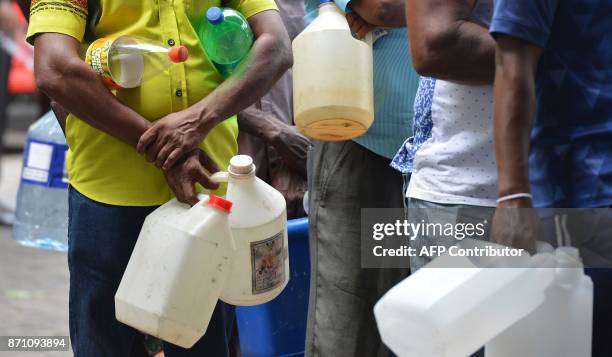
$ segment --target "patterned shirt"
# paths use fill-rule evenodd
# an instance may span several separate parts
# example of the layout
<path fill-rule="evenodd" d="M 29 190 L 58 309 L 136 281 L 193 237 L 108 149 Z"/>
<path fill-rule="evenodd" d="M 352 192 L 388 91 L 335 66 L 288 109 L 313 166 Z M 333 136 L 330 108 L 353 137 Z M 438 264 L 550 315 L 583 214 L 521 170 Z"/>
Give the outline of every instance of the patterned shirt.
<path fill-rule="evenodd" d="M 410 183 L 406 195 L 413 198 L 443 204 L 486 206 L 494 206 L 497 195 L 497 179 L 492 130 L 492 85 L 474 86 L 422 77 L 414 106 L 415 117 L 413 127 L 414 137 L 407 139 L 393 160 L 391 166 L 403 173 L 412 173 Z M 479 0 L 471 12 L 471 21 L 487 26 L 491 19 L 493 6 L 492 0 Z"/>
<path fill-rule="evenodd" d="M 490 30 L 496 36 L 502 34 L 512 36 L 544 49 L 537 73 L 536 109 L 529 162 L 530 174 L 534 204 L 538 207 L 595 207 L 606 207 L 612 205 L 612 41 L 612 0 L 496 0 L 494 16 Z"/>

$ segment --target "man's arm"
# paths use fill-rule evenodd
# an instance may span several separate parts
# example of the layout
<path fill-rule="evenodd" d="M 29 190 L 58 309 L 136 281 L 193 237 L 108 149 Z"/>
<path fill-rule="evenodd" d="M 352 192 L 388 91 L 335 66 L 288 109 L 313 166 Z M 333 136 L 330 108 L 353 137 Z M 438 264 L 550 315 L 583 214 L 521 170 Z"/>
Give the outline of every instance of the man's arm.
<path fill-rule="evenodd" d="M 350 7 L 364 20 L 371 25 L 383 27 L 406 27 L 405 6 L 405 0 L 352 0 L 350 3 Z"/>
<path fill-rule="evenodd" d="M 499 179 L 498 188 L 500 197 L 521 193 L 530 193 L 528 158 L 531 132 L 535 108 L 535 78 L 537 66 L 543 50 L 520 40 L 500 34 L 497 41 L 496 74 L 494 93 L 494 131 Z M 535 243 L 541 232 L 537 213 L 533 210 L 531 200 L 527 198 L 520 198 L 499 203 L 494 215 L 491 236 L 493 242 L 512 247 L 526 249 L 531 253 L 535 252 Z"/>
<path fill-rule="evenodd" d="M 208 96 L 190 108 L 170 115 L 156 122 L 154 126 L 143 135 L 137 148 L 141 154 L 145 154 L 150 161 L 154 161 L 158 167 L 169 168 L 186 153 L 194 150 L 210 131 L 216 125 L 246 108 L 263 96 L 292 65 L 291 43 L 279 13 L 275 11 L 264 11 L 248 19 L 256 38 L 248 58 L 239 65 L 234 74 Z"/>
<path fill-rule="evenodd" d="M 496 77 L 494 89 L 494 132 L 499 179 L 498 189 L 500 197 L 518 193 L 530 193 L 530 186 L 528 167 L 528 159 L 531 133 L 535 108 L 535 77 L 538 63 L 543 51 L 542 49 L 523 41 L 508 36 L 500 35 L 497 41 L 497 50 Z M 506 205 L 516 205 L 521 207 L 530 204 L 529 200 L 520 200 L 508 201 Z"/>
<path fill-rule="evenodd" d="M 145 132 L 150 126 L 149 122 L 131 109 L 120 103 L 101 82 L 98 77 L 91 69 L 79 56 L 80 43 L 75 39 L 66 35 L 55 33 L 44 33 L 37 36 L 35 40 L 35 74 L 38 87 L 46 94 L 62 106 L 67 111 L 74 114 L 94 127 L 107 133 L 134 147 L 135 147 L 141 134 Z"/>
<path fill-rule="evenodd" d="M 238 114 L 238 122 L 240 131 L 245 132 L 260 138 L 269 144 L 276 148 L 284 163 L 294 171 L 306 178 L 306 164 L 308 148 L 311 145 L 310 140 L 300 133 L 298 129 L 294 126 L 289 125 L 275 118 L 270 114 L 251 106 Z"/>
<path fill-rule="evenodd" d="M 445 80 L 462 82 L 470 84 L 484 84 L 491 83 L 494 77 L 495 43 L 486 28 L 469 20 L 475 0 L 407 0 L 406 11 L 413 63 L 417 72 L 422 75 Z"/>
<path fill-rule="evenodd" d="M 120 103 L 101 82 L 98 77 L 79 56 L 79 41 L 69 36 L 56 33 L 44 33 L 37 36 L 35 40 L 35 72 L 37 84 L 41 90 L 68 112 L 73 113 L 92 126 L 136 148 L 136 146 L 141 135 L 151 126 L 150 122 L 131 109 Z M 218 184 L 211 182 L 203 170 L 204 167 L 211 172 L 217 171 L 213 162 L 198 150 L 193 150 L 181 159 L 181 165 L 165 173 L 166 179 L 179 200 L 193 205 L 198 201 L 194 186 L 196 181 L 207 188 L 216 189 Z"/>

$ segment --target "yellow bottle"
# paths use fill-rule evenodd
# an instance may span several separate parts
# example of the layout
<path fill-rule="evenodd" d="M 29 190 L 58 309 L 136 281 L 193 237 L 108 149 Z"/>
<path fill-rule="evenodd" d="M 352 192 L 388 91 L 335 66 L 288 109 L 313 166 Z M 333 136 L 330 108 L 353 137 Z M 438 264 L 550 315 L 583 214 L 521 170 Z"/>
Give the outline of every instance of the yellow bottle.
<path fill-rule="evenodd" d="M 370 34 L 369 41 L 360 41 L 353 37 L 344 13 L 331 1 L 322 0 L 318 16 L 293 42 L 294 63 L 293 72 L 294 108 L 295 122 L 305 135 L 316 140 L 331 141 L 349 140 L 365 133 L 374 121 L 373 76 L 373 53 Z"/>

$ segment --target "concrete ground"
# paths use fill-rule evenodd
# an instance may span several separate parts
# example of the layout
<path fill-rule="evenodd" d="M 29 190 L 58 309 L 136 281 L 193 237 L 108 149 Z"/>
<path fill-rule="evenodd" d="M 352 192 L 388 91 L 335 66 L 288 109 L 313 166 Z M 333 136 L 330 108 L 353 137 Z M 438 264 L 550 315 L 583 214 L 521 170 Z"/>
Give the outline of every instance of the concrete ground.
<path fill-rule="evenodd" d="M 39 250 L 19 246 L 11 239 L 11 226 L 0 226 L 0 336 L 68 336 L 68 275 L 66 254 Z M 13 153 L 0 158 L 0 206 L 14 208 L 21 168 L 21 155 L 13 147 L 23 141 L 24 135 L 23 130 L 14 130 L 8 132 L 7 139 Z M 1 357 L 49 357 L 72 356 L 71 352 L 0 352 Z"/>

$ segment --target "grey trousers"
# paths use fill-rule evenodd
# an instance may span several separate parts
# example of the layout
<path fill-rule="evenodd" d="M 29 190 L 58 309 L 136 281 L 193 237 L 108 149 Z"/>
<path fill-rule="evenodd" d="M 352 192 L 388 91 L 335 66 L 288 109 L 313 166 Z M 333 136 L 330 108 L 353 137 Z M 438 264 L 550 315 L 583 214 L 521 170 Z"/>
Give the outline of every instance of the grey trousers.
<path fill-rule="evenodd" d="M 345 356 L 389 356 L 389 352 L 381 342 L 373 313 L 373 306 L 382 295 L 409 274 L 409 269 L 361 269 L 360 233 L 361 208 L 381 208 L 385 207 L 400 208 L 404 207 L 402 175 L 389 166 L 390 160 L 377 155 L 351 141 L 332 143 L 316 143 L 309 162 L 311 283 L 306 349 L 306 356 L 340 357 Z"/>

